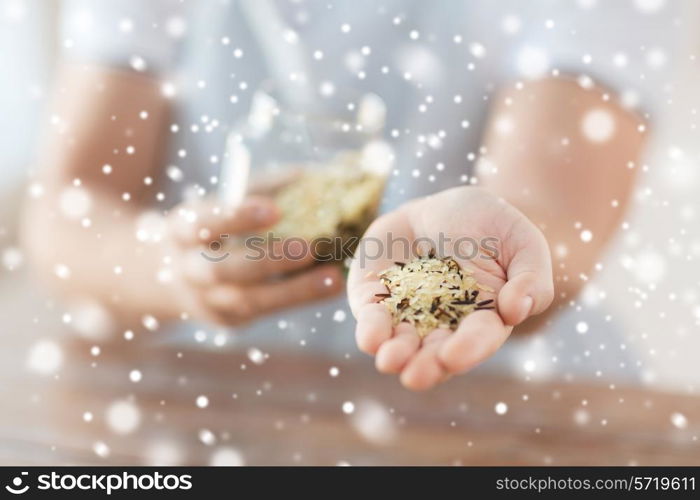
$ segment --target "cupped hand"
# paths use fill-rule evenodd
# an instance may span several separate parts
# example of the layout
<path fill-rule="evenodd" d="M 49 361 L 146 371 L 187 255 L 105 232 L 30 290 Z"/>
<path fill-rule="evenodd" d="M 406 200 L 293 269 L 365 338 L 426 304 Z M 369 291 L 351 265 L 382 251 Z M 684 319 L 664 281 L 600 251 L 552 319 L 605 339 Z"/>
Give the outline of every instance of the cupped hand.
<path fill-rule="evenodd" d="M 402 385 L 413 390 L 428 389 L 455 374 L 466 372 L 489 357 L 502 346 L 515 326 L 546 309 L 553 300 L 553 285 L 551 261 L 548 245 L 541 231 L 519 211 L 505 201 L 480 188 L 470 187 L 455 188 L 411 202 L 377 219 L 366 232 L 352 263 L 347 287 L 351 309 L 357 321 L 356 338 L 358 347 L 365 353 L 376 356 L 376 367 L 380 372 L 399 374 Z M 388 292 L 379 280 L 378 274 L 398 261 L 405 261 L 428 253 L 431 249 L 436 251 L 438 257 L 451 256 L 465 269 L 472 269 L 476 280 L 495 291 L 479 293 L 479 300 L 495 299 L 496 309 L 473 312 L 461 321 L 456 330 L 436 329 L 420 339 L 413 324 L 403 323 L 393 326 L 391 315 L 377 295 Z"/>
<path fill-rule="evenodd" d="M 168 220 L 168 240 L 177 275 L 180 303 L 173 305 L 198 319 L 225 325 L 238 325 L 277 311 L 332 296 L 341 291 L 343 278 L 338 266 L 332 264 L 316 265 L 308 246 L 298 240 L 278 241 L 269 246 L 260 239 L 253 245 L 243 245 L 240 240 L 255 233 L 263 233 L 279 219 L 280 214 L 270 198 L 262 196 L 249 196 L 237 209 L 230 209 L 215 200 L 196 201 L 173 208 Z"/>

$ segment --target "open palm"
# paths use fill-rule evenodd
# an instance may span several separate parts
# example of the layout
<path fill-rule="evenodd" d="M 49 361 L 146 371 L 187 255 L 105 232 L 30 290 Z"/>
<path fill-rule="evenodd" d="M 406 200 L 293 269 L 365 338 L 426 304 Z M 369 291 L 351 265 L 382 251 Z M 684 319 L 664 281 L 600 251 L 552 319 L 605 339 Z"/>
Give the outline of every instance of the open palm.
<path fill-rule="evenodd" d="M 351 309 L 357 321 L 356 340 L 361 350 L 376 357 L 377 370 L 386 373 L 399 373 L 402 385 L 415 390 L 428 389 L 453 374 L 465 372 L 493 354 L 506 340 L 515 326 L 531 316 L 542 312 L 550 305 L 553 295 L 551 260 L 547 243 L 541 231 L 519 211 L 503 200 L 479 188 L 459 187 L 411 202 L 377 219 L 367 231 L 352 263 L 348 284 L 348 293 Z M 433 248 L 439 257 L 451 256 L 465 269 L 472 269 L 475 280 L 495 291 L 479 293 L 479 300 L 495 299 L 497 309 L 477 311 L 464 318 L 454 332 L 447 329 L 435 329 L 421 340 L 412 324 L 402 323 L 393 327 L 391 315 L 376 294 L 386 293 L 386 288 L 379 282 L 378 273 L 400 261 L 423 255 Z"/>

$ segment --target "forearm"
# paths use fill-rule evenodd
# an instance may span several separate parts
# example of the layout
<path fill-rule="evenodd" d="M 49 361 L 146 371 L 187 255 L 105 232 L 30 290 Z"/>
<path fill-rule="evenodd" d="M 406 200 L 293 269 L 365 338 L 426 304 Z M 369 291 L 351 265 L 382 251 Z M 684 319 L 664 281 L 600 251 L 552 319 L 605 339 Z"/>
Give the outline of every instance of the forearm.
<path fill-rule="evenodd" d="M 87 298 L 95 300 L 120 315 L 138 317 L 145 314 L 152 314 L 162 319 L 174 318 L 177 313 L 173 306 L 178 302 L 177 284 L 169 279 L 172 275 L 168 267 L 169 250 L 164 242 L 143 242 L 137 236 L 139 213 L 126 204 L 102 197 L 91 210 L 87 227 L 79 220 L 66 220 L 57 208 L 60 203 L 56 192 L 45 192 L 41 199 L 28 202 L 24 217 L 24 243 L 29 252 L 37 274 L 50 288 L 69 300 Z"/>
<path fill-rule="evenodd" d="M 172 315 L 169 305 L 173 303 L 173 287 L 157 278 L 165 263 L 168 251 L 162 243 L 145 243 L 136 237 L 138 218 L 156 203 L 156 186 L 154 180 L 160 167 L 160 150 L 168 109 L 155 81 L 147 77 L 105 69 L 65 66 L 58 77 L 51 113 L 51 124 L 44 135 L 36 172 L 33 181 L 43 189 L 41 196 L 27 198 L 24 216 L 23 237 L 39 275 L 61 293 L 71 297 L 90 297 L 121 313 Z"/>
<path fill-rule="evenodd" d="M 618 230 L 631 194 L 647 132 L 642 120 L 636 115 L 621 108 L 611 94 L 608 99 L 602 89 L 582 89 L 574 80 L 549 79 L 525 84 L 522 89 L 507 89 L 496 98 L 485 143 L 488 161 L 480 179 L 482 185 L 514 205 L 540 227 L 549 243 L 552 256 L 555 286 L 555 300 L 550 312 L 574 298 L 598 261 L 607 243 Z M 538 323 L 547 319 L 544 315 L 537 318 Z M 597 113 L 597 119 L 591 119 L 591 112 Z M 604 133 L 607 129 L 611 130 L 608 138 Z"/>

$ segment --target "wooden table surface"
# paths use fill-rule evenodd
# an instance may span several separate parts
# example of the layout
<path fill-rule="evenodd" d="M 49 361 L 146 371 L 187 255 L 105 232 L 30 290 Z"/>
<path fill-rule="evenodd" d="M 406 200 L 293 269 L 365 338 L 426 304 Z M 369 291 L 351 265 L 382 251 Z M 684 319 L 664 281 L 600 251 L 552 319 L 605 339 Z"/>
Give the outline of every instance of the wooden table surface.
<path fill-rule="evenodd" d="M 274 352 L 259 366 L 241 352 L 182 350 L 176 348 L 121 342 L 120 347 L 104 346 L 97 357 L 90 353 L 90 345 L 81 341 L 62 341 L 63 366 L 56 376 L 41 376 L 25 369 L 27 342 L 14 335 L 15 342 L 5 341 L 0 359 L 0 464 L 207 464 L 223 450 L 235 450 L 246 464 L 545 464 L 678 464 L 700 464 L 700 400 L 694 397 L 621 387 L 553 381 L 542 383 L 476 374 L 459 378 L 434 391 L 418 395 L 402 389 L 394 378 L 376 374 L 369 360 L 359 355 L 344 361 Z M 119 435 L 106 423 L 106 409 L 117 400 L 131 401 L 141 417 L 138 427 L 126 435 Z M 130 382 L 129 372 L 137 367 L 143 374 L 139 383 Z M 688 425 L 672 425 L 673 413 L 683 414 Z M 208 406 L 200 409 L 195 402 L 200 394 L 208 397 Z M 507 411 L 501 415 L 494 410 L 497 402 L 507 403 Z M 346 401 L 354 405 L 352 414 L 342 411 Z M 84 421 L 85 411 L 94 415 L 91 422 Z M 331 366 L 338 368 L 338 376 L 330 376 Z"/>

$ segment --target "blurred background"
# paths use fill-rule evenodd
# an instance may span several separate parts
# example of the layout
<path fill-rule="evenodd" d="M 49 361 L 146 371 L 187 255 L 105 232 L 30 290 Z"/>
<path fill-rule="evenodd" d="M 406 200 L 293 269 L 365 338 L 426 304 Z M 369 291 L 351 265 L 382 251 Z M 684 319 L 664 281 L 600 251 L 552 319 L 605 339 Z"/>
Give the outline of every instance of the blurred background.
<path fill-rule="evenodd" d="M 392 381 L 374 374 L 371 363 L 356 351 L 330 358 L 301 348 L 268 359 L 248 347 L 223 350 L 144 345 L 109 348 L 76 338 L 66 307 L 34 281 L 16 234 L 21 203 L 31 186 L 31 166 L 37 152 L 39 133 L 48 120 L 45 108 L 61 43 L 57 24 L 61 1 L 0 0 L 0 258 L 0 459 L 5 463 L 136 463 L 159 464 L 200 463 L 224 464 L 265 463 L 329 464 L 416 463 L 508 463 L 553 464 L 584 463 L 700 463 L 700 409 L 696 397 L 700 380 L 700 232 L 699 228 L 700 148 L 697 129 L 700 81 L 696 47 L 700 47 L 700 32 L 693 21 L 679 24 L 685 48 L 669 79 L 672 83 L 664 99 L 631 208 L 621 230 L 578 299 L 544 333 L 521 340 L 518 350 L 506 351 L 496 365 L 483 367 L 472 380 L 425 395 L 409 394 Z M 664 9 L 664 1 L 629 2 L 639 8 Z M 595 2 L 572 2 L 573 8 L 595 8 Z M 249 367 L 232 376 L 228 367 Z M 683 5 L 697 15 L 690 2 Z"/>

